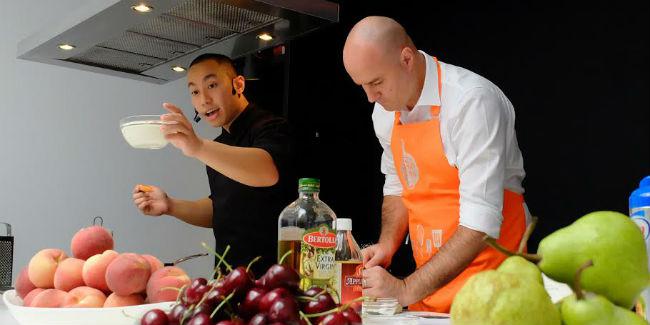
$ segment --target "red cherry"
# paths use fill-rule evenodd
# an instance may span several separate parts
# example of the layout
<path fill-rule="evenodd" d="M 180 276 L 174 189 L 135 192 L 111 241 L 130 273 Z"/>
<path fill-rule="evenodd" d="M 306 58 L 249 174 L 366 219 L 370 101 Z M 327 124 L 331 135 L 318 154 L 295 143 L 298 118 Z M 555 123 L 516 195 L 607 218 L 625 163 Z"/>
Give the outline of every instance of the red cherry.
<path fill-rule="evenodd" d="M 263 313 L 258 313 L 249 320 L 248 325 L 264 325 L 268 324 L 267 319 L 267 315 Z"/>
<path fill-rule="evenodd" d="M 362 323 L 362 319 L 357 312 L 353 309 L 349 308 L 341 312 L 344 317 L 353 325 L 360 324 Z"/>
<path fill-rule="evenodd" d="M 193 279 L 189 287 L 194 289 L 201 285 L 207 285 L 207 280 L 204 278 L 197 278 Z"/>
<path fill-rule="evenodd" d="M 216 306 L 209 303 L 204 302 L 194 308 L 193 312 L 193 316 L 195 316 L 202 313 L 209 315 L 211 315 L 214 310 Z"/>
<path fill-rule="evenodd" d="M 213 325 L 209 315 L 205 313 L 200 313 L 191 318 L 191 320 L 186 324 L 189 325 Z"/>
<path fill-rule="evenodd" d="M 226 290 L 225 294 L 229 294 L 234 291 L 237 291 L 239 295 L 243 296 L 249 288 L 254 286 L 254 279 L 251 272 L 247 271 L 244 267 L 240 266 L 231 271 L 225 279 L 223 285 Z"/>
<path fill-rule="evenodd" d="M 230 320 L 224 320 L 220 321 L 214 325 L 243 325 L 245 324 L 241 319 L 237 318 Z"/>
<path fill-rule="evenodd" d="M 223 301 L 225 297 L 224 296 L 220 289 L 213 289 L 207 293 L 205 297 L 204 303 L 207 303 L 216 306 Z"/>
<path fill-rule="evenodd" d="M 313 297 L 324 290 L 323 288 L 317 286 L 313 286 L 303 293 L 305 294 L 304 295 L 311 297 Z"/>
<path fill-rule="evenodd" d="M 185 306 L 181 304 L 176 304 L 171 310 L 167 316 L 168 316 L 169 322 L 170 325 L 176 325 L 180 324 L 182 318 L 186 310 Z"/>
<path fill-rule="evenodd" d="M 264 313 L 268 311 L 273 303 L 279 298 L 292 297 L 290 292 L 284 288 L 277 288 L 272 290 L 267 293 L 260 299 L 258 309 L 259 311 Z"/>
<path fill-rule="evenodd" d="M 248 291 L 244 297 L 243 301 L 239 305 L 239 310 L 240 314 L 246 318 L 256 314 L 258 311 L 259 305 L 261 300 L 266 293 L 266 290 L 262 288 L 253 288 Z"/>
<path fill-rule="evenodd" d="M 187 289 L 186 294 L 186 303 L 190 305 L 194 305 L 200 302 L 200 301 L 203 297 L 203 295 L 209 291 L 210 287 L 207 285 L 198 284 L 198 286 L 194 288 L 191 287 Z"/>
<path fill-rule="evenodd" d="M 349 321 L 348 320 L 342 313 L 338 312 L 327 315 L 325 316 L 324 316 L 319 324 L 320 325 L 349 325 Z"/>
<path fill-rule="evenodd" d="M 300 318 L 298 313 L 299 309 L 297 304 L 294 298 L 290 297 L 283 297 L 277 299 L 271 306 L 268 311 L 268 320 L 271 322 L 282 322 L 287 323 L 294 322 L 298 322 Z"/>
<path fill-rule="evenodd" d="M 159 309 L 153 309 L 144 314 L 141 320 L 140 324 L 143 325 L 167 325 L 169 324 L 169 320 L 165 312 Z"/>
<path fill-rule="evenodd" d="M 336 305 L 334 301 L 329 293 L 323 293 L 316 297 L 317 301 L 310 301 L 305 305 L 303 309 L 306 314 L 314 314 L 324 312 L 332 309 L 336 307 Z"/>
<path fill-rule="evenodd" d="M 268 291 L 275 288 L 282 287 L 293 289 L 298 287 L 300 281 L 300 277 L 296 271 L 291 268 L 282 265 L 276 264 L 269 268 L 263 277 L 264 281 L 263 285 Z"/>

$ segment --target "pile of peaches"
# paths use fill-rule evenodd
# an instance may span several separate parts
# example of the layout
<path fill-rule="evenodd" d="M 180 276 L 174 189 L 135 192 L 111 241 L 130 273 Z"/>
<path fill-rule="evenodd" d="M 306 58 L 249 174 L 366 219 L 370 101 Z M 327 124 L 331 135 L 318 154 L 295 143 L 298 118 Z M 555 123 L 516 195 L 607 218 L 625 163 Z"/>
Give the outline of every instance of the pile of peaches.
<path fill-rule="evenodd" d="M 42 249 L 32 257 L 27 267 L 23 268 L 16 280 L 16 290 L 26 307 L 40 307 L 57 308 L 61 307 L 86 308 L 120 307 L 169 301 L 175 301 L 181 288 L 189 283 L 190 279 L 184 270 L 175 266 L 165 266 L 156 256 L 131 253 L 119 253 L 113 250 L 114 246 L 113 237 L 107 229 L 98 225 L 79 230 L 73 237 L 71 243 L 72 258 L 68 256 L 62 249 Z"/>

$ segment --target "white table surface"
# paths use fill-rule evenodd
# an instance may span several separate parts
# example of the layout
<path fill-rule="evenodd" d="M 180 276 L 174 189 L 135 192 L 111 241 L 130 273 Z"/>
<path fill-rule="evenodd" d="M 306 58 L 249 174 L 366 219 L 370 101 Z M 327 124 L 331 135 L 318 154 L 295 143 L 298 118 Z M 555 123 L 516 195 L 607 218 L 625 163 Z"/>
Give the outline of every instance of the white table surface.
<path fill-rule="evenodd" d="M 0 299 L 0 325 L 20 325 L 11 315 L 8 310 L 1 298 Z M 451 323 L 449 319 L 428 319 L 420 318 L 418 325 L 450 325 Z"/>

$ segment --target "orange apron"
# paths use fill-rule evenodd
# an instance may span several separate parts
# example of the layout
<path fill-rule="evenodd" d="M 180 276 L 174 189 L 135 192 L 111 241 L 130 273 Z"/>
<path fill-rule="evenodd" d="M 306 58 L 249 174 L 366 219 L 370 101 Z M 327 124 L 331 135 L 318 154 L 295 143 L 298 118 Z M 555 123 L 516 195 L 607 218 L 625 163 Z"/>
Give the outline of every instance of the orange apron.
<path fill-rule="evenodd" d="M 438 116 L 441 106 L 431 106 L 431 120 L 417 123 L 400 124 L 400 112 L 396 112 L 391 140 L 391 145 L 395 166 L 403 188 L 402 199 L 408 211 L 409 233 L 414 257 L 418 268 L 430 260 L 455 232 L 459 224 L 459 183 L 459 171 L 449 164 L 443 149 Z M 409 310 L 431 311 L 448 313 L 455 294 L 463 285 L 468 278 L 481 271 L 496 268 L 506 257 L 492 248 L 487 248 L 480 253 L 463 272 L 450 282 L 423 300 L 409 306 Z M 516 250 L 525 230 L 525 215 L 522 195 L 505 190 L 502 214 L 503 218 L 498 242 L 511 250 Z M 440 65 L 434 56 L 437 67 L 439 94 L 442 94 Z"/>

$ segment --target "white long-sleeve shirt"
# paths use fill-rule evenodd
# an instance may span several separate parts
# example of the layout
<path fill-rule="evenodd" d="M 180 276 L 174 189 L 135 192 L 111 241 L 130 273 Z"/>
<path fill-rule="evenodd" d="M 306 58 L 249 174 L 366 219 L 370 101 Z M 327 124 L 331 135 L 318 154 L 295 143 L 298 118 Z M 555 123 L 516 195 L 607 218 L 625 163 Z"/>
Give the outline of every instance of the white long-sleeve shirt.
<path fill-rule="evenodd" d="M 430 106 L 441 105 L 439 117 L 442 143 L 445 155 L 450 165 L 458 168 L 460 183 L 460 208 L 459 225 L 485 233 L 494 238 L 498 238 L 502 219 L 503 193 L 505 189 L 522 194 L 524 190 L 521 184 L 525 175 L 522 156 L 517 142 L 515 130 L 515 115 L 513 106 L 500 89 L 488 80 L 468 70 L 440 62 L 442 77 L 442 97 L 438 92 L 437 67 L 432 57 L 421 51 L 426 59 L 426 71 L 423 89 L 420 97 L 412 110 L 402 109 L 400 121 L 405 124 L 431 120 Z M 384 195 L 394 195 L 401 196 L 402 186 L 396 172 L 390 145 L 395 112 L 386 111 L 379 103 L 375 103 L 372 117 L 377 138 L 384 150 L 381 160 L 381 171 L 385 174 Z M 529 214 L 526 208 L 527 220 Z"/>

